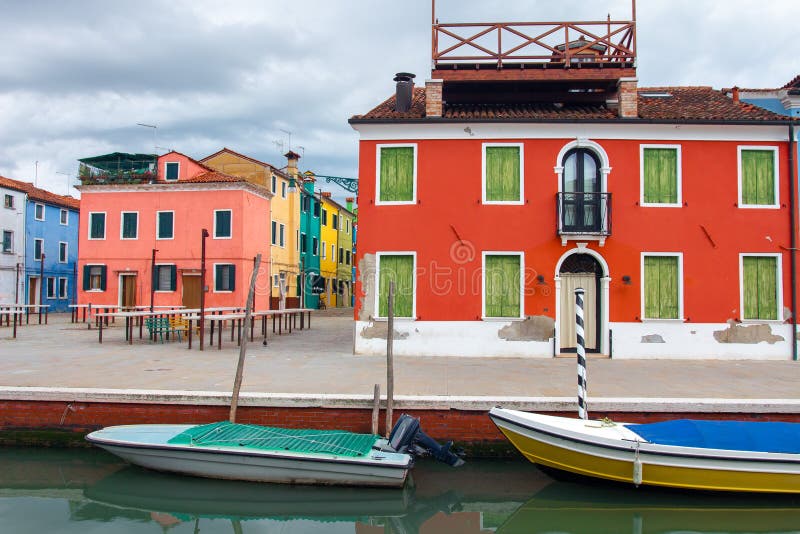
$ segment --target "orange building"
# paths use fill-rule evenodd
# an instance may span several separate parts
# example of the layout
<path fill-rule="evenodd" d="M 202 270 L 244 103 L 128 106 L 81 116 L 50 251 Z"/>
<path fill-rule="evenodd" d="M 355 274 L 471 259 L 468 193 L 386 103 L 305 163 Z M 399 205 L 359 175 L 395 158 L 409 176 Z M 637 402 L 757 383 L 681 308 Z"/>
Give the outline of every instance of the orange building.
<path fill-rule="evenodd" d="M 482 28 L 434 23 L 433 77 L 421 88 L 414 87 L 413 75 L 399 73 L 395 95 L 365 114 L 349 119 L 360 135 L 358 280 L 356 286 L 356 353 L 385 352 L 386 299 L 390 280 L 396 284 L 395 354 L 550 357 L 575 351 L 575 289 L 585 289 L 586 351 L 617 358 L 791 358 L 796 351 L 791 318 L 797 314 L 792 295 L 792 219 L 789 180 L 791 138 L 784 117 L 729 98 L 710 87 L 636 87 L 635 21 L 540 23 L 534 33 L 550 31 L 520 48 L 499 49 L 498 32 L 531 33 L 530 25 L 487 24 L 488 40 L 481 48 L 444 44 L 438 40 L 459 33 L 468 44 Z M 595 37 L 570 41 L 577 31 Z"/>
<path fill-rule="evenodd" d="M 154 159 L 152 155 L 114 154 L 81 160 L 82 204 L 86 209 L 81 212 L 78 267 L 78 302 L 127 306 L 144 305 L 183 305 L 189 308 L 199 308 L 200 297 L 202 230 L 206 228 L 206 306 L 244 306 L 255 256 L 262 253 L 262 265 L 269 265 L 269 205 L 272 194 L 266 189 L 248 182 L 244 179 L 217 172 L 180 153 L 171 152 Z M 257 282 L 256 304 L 266 307 L 269 291 L 269 271 L 264 269 Z"/>

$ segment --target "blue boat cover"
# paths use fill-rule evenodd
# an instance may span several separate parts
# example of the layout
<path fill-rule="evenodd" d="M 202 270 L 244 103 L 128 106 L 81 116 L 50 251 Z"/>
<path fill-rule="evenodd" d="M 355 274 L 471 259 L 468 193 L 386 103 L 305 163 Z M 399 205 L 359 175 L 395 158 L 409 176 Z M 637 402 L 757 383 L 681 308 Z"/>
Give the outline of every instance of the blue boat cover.
<path fill-rule="evenodd" d="M 625 426 L 651 443 L 663 445 L 742 451 L 800 454 L 800 423 L 767 422 L 715 421 L 682 419 L 648 424 L 629 424 Z"/>

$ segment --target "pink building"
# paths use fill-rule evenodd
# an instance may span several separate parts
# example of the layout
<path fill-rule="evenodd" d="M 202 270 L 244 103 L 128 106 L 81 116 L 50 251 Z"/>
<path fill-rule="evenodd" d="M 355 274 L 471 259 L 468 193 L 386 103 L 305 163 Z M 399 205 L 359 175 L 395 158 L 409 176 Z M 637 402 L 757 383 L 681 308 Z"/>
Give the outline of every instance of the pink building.
<path fill-rule="evenodd" d="M 244 306 L 256 254 L 262 253 L 262 265 L 269 265 L 270 246 L 269 223 L 271 192 L 240 178 L 217 172 L 180 153 L 172 152 L 156 158 L 152 155 L 115 153 L 81 160 L 82 198 L 78 267 L 78 303 L 133 306 L 139 305 L 168 305 L 183 305 L 189 308 L 200 307 L 202 230 L 207 228 L 206 249 L 206 306 Z M 266 306 L 269 284 L 268 269 L 264 268 L 257 282 L 256 307 L 259 293 L 263 294 L 262 307 Z"/>

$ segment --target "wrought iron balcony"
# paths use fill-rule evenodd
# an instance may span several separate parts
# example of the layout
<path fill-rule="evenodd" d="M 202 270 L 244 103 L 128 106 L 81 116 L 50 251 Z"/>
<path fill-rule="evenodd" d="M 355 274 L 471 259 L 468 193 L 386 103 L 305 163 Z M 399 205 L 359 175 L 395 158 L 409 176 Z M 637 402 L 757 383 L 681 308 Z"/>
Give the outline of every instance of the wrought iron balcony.
<path fill-rule="evenodd" d="M 611 193 L 606 192 L 600 193 L 562 192 L 556 195 L 557 207 L 557 216 L 558 234 L 563 238 L 570 235 L 581 236 L 598 236 L 605 237 L 611 235 Z"/>

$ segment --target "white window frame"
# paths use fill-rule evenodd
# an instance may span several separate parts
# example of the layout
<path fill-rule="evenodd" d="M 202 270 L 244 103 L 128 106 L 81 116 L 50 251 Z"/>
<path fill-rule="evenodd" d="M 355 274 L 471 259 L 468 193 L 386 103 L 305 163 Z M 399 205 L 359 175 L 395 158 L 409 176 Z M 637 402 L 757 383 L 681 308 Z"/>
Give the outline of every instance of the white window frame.
<path fill-rule="evenodd" d="M 233 209 L 227 208 L 229 209 L 219 209 L 213 210 L 213 215 L 214 219 L 213 224 L 213 239 L 233 239 L 233 222 L 234 224 L 233 215 Z M 230 212 L 230 235 L 226 237 L 227 236 L 218 236 L 217 231 L 217 220 L 216 216 L 218 212 L 226 212 L 224 211 Z"/>
<path fill-rule="evenodd" d="M 682 145 L 678 144 L 640 144 L 640 206 L 645 207 L 670 208 L 679 207 L 683 207 L 682 194 Z M 645 149 L 676 149 L 676 161 L 677 167 L 676 171 L 677 189 L 677 203 L 649 203 L 645 202 L 644 193 L 644 182 L 645 178 L 644 171 L 644 153 Z"/>
<path fill-rule="evenodd" d="M 312 256 L 317 256 L 319 253 L 319 238 L 316 236 L 312 236 L 312 244 L 311 248 Z"/>
<path fill-rule="evenodd" d="M 180 161 L 164 161 L 164 181 L 173 182 L 179 181 L 180 173 Z M 178 166 L 177 178 L 173 179 L 167 179 L 168 172 L 167 171 L 168 166 L 173 164 Z"/>
<path fill-rule="evenodd" d="M 87 232 L 88 240 L 105 240 L 107 233 L 107 223 L 108 221 L 107 212 L 88 212 L 88 219 Z M 103 228 L 103 237 L 97 238 L 93 238 L 91 234 L 92 226 L 92 219 L 94 215 L 102 215 L 104 223 Z"/>
<path fill-rule="evenodd" d="M 525 255 L 524 251 L 482 251 L 481 291 L 481 319 L 485 321 L 505 321 L 519 319 L 524 319 L 524 300 L 525 294 L 524 290 L 525 276 Z M 487 317 L 485 311 L 486 297 L 485 293 L 486 269 L 486 257 L 490 255 L 493 256 L 518 256 L 520 259 L 520 306 L 519 315 L 514 317 Z"/>
<path fill-rule="evenodd" d="M 388 318 L 379 315 L 380 305 L 379 300 L 380 260 L 382 256 L 388 256 L 399 255 L 412 256 L 413 260 L 412 271 L 412 310 L 411 317 L 395 317 L 394 321 L 408 321 L 406 322 L 416 321 L 417 313 L 416 307 L 417 301 L 417 251 L 381 251 L 375 253 L 376 257 L 376 265 L 374 279 L 374 286 L 375 290 L 374 305 L 375 315 L 374 319 L 381 320 L 385 320 Z"/>
<path fill-rule="evenodd" d="M 45 221 L 46 219 L 46 209 L 44 204 L 40 203 L 34 203 L 34 219 L 37 221 Z M 42 217 L 40 218 L 36 216 L 37 210 L 41 207 L 41 211 Z"/>
<path fill-rule="evenodd" d="M 524 151 L 524 143 L 490 143 L 482 143 L 481 178 L 481 194 L 482 204 L 489 205 L 523 205 L 525 201 L 525 195 L 524 186 L 525 182 Z M 488 201 L 486 197 L 486 149 L 491 147 L 518 147 L 520 151 L 520 199 L 515 201 Z"/>
<path fill-rule="evenodd" d="M 58 277 L 57 284 L 57 289 L 58 299 L 69 299 L 69 279 L 66 277 Z M 64 284 L 63 289 L 64 289 L 63 294 L 61 290 L 62 286 L 61 287 L 62 280 Z"/>
<path fill-rule="evenodd" d="M 10 248 L 7 250 L 4 249 L 0 251 L 1 252 L 5 254 L 13 254 L 14 252 L 14 232 L 13 230 L 3 229 L 2 231 L 3 233 L 8 232 L 10 235 Z M 1 235 L 0 235 L 1 238 L 3 236 Z M 2 246 L 1 242 L 0 246 Z"/>
<path fill-rule="evenodd" d="M 737 162 L 738 184 L 738 198 L 737 207 L 744 209 L 780 209 L 780 194 L 779 179 L 780 175 L 779 162 L 779 150 L 777 146 L 771 145 L 757 145 L 753 146 L 747 145 L 739 145 L 737 148 Z M 742 201 L 742 150 L 772 151 L 774 160 L 774 175 L 773 179 L 774 185 L 774 193 L 775 203 L 770 205 L 752 204 L 744 205 Z"/>
<path fill-rule="evenodd" d="M 271 232 L 271 245 L 273 246 L 277 246 L 278 240 L 278 222 L 275 220 L 271 220 L 271 224 L 270 228 Z"/>
<path fill-rule="evenodd" d="M 271 176 L 271 192 L 274 194 L 278 193 L 277 192 L 277 178 L 273 173 Z"/>
<path fill-rule="evenodd" d="M 92 267 L 97 267 L 101 268 L 101 274 L 99 275 L 102 283 L 102 268 L 106 267 L 106 273 L 107 273 L 107 264 L 86 264 L 86 267 L 88 267 L 89 283 L 89 289 L 86 290 L 86 292 L 93 292 L 97 293 L 106 291 L 108 287 L 108 279 L 106 274 L 106 289 L 101 288 L 103 287 L 96 288 L 92 288 L 92 272 Z"/>
<path fill-rule="evenodd" d="M 56 300 L 58 293 L 58 281 L 57 277 L 53 276 L 49 276 L 45 278 L 46 292 L 46 298 L 49 300 Z M 52 280 L 53 284 L 52 285 L 53 292 L 51 293 L 50 281 Z"/>
<path fill-rule="evenodd" d="M 175 290 L 168 290 L 170 289 L 164 290 L 160 289 L 160 281 L 158 276 L 155 276 L 156 280 L 158 284 L 159 289 L 153 289 L 157 293 L 173 293 L 177 291 L 177 279 L 176 282 L 176 286 Z M 176 263 L 156 263 L 155 266 L 158 272 L 160 267 L 165 266 L 176 267 Z"/>
<path fill-rule="evenodd" d="M 784 307 L 783 300 L 783 281 L 782 254 L 778 253 L 739 253 L 739 318 L 743 323 L 756 324 L 768 323 L 773 324 L 780 324 L 784 323 L 783 314 Z M 777 299 L 777 319 L 744 319 L 744 298 L 743 275 L 743 259 L 746 257 L 772 257 L 777 258 L 776 263 Z"/>
<path fill-rule="evenodd" d="M 284 199 L 288 198 L 287 197 L 287 185 L 286 181 L 282 180 L 281 181 L 281 197 Z"/>
<path fill-rule="evenodd" d="M 66 264 L 69 260 L 69 242 L 59 241 L 58 263 Z M 64 245 L 64 260 L 61 259 L 61 255 L 62 245 Z"/>
<path fill-rule="evenodd" d="M 376 192 L 375 205 L 380 206 L 403 205 L 412 205 L 417 203 L 418 153 L 418 147 L 417 143 L 391 143 L 387 144 L 376 144 Z M 408 201 L 380 201 L 380 180 L 381 158 L 381 148 L 403 148 L 408 147 L 413 148 L 413 171 L 412 180 L 413 184 L 412 191 L 412 200 Z"/>
<path fill-rule="evenodd" d="M 685 284 L 684 281 L 684 265 L 682 252 L 646 252 L 641 252 L 640 257 L 640 322 L 685 322 L 684 293 Z M 651 318 L 645 317 L 645 256 L 666 257 L 678 257 L 678 283 L 679 287 L 678 304 L 678 318 L 673 319 Z"/>
<path fill-rule="evenodd" d="M 121 211 L 120 214 L 120 240 L 138 240 L 139 228 L 139 219 L 140 219 L 138 211 Z M 124 219 L 124 214 L 130 214 L 132 213 L 136 214 L 136 237 L 130 238 L 123 237 Z"/>
<path fill-rule="evenodd" d="M 4 193 L 4 207 L 7 209 L 15 209 L 15 199 L 14 195 L 6 193 Z"/>
<path fill-rule="evenodd" d="M 222 262 L 218 263 L 213 263 L 213 293 L 227 293 L 229 294 L 235 291 L 227 290 L 216 290 L 217 284 L 216 285 L 217 274 L 217 269 L 216 269 L 218 265 L 223 265 L 228 266 L 233 265 L 235 270 L 235 264 L 228 262 Z M 235 287 L 235 282 L 234 285 Z"/>
<path fill-rule="evenodd" d="M 321 258 L 323 259 L 327 259 L 327 244 L 325 241 L 321 241 L 322 247 L 322 253 Z"/>
<path fill-rule="evenodd" d="M 156 212 L 156 232 L 155 236 L 157 241 L 163 241 L 174 240 L 175 236 L 175 226 L 176 228 L 175 211 L 173 210 L 160 210 Z M 159 237 L 160 231 L 160 220 L 159 215 L 162 213 L 172 213 L 172 228 L 171 237 L 165 238 Z M 138 229 L 137 234 L 138 236 Z"/>
<path fill-rule="evenodd" d="M 69 210 L 65 209 L 61 208 L 63 209 L 60 209 L 59 218 L 60 225 L 67 226 L 68 226 L 69 222 Z"/>
<path fill-rule="evenodd" d="M 41 261 L 42 257 L 40 256 L 44 255 L 46 256 L 44 249 L 45 244 L 43 238 L 34 238 L 34 248 L 33 253 L 34 261 Z M 39 257 L 36 256 L 36 242 L 41 242 L 40 253 Z"/>
<path fill-rule="evenodd" d="M 278 223 L 278 240 L 280 248 L 286 248 L 286 225 L 283 223 Z"/>
<path fill-rule="evenodd" d="M 334 243 L 332 244 L 331 245 L 331 259 L 333 263 L 337 263 L 336 248 L 336 244 Z"/>
<path fill-rule="evenodd" d="M 279 287 L 279 276 L 276 272 L 276 274 L 273 274 L 272 277 L 273 282 L 272 283 L 273 287 Z"/>

